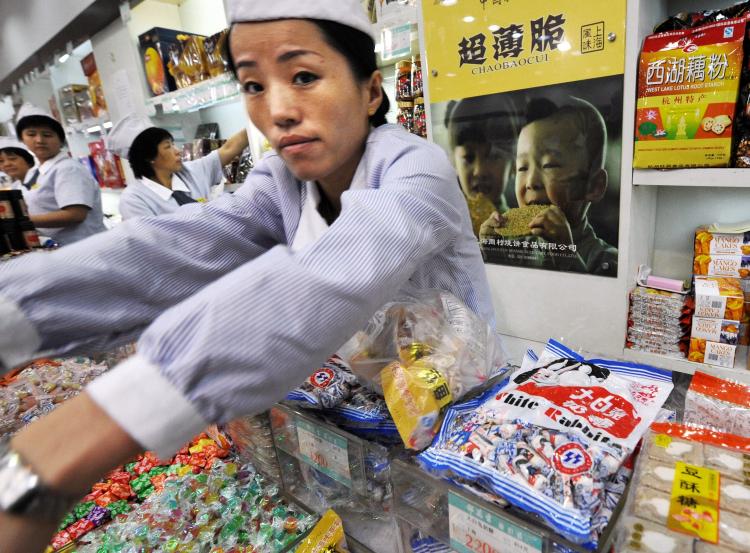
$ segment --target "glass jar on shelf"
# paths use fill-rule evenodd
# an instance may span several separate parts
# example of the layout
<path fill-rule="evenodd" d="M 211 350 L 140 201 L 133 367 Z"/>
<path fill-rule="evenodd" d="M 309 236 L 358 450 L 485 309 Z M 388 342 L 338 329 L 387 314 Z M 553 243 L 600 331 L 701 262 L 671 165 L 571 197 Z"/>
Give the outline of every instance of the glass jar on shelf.
<path fill-rule="evenodd" d="M 423 96 L 423 84 L 421 62 L 420 56 L 418 53 L 414 58 L 411 67 L 411 84 L 412 94 L 414 98 L 421 97 Z"/>
<path fill-rule="evenodd" d="M 412 132 L 414 127 L 413 125 L 414 103 L 411 101 L 397 101 L 398 108 L 397 115 L 397 123 L 404 127 L 407 131 Z"/>
<path fill-rule="evenodd" d="M 412 130 L 411 132 L 424 138 L 427 138 L 426 123 L 426 116 L 424 102 L 424 98 L 420 96 L 414 99 Z"/>
<path fill-rule="evenodd" d="M 398 102 L 411 100 L 413 97 L 411 82 L 411 71 L 412 65 L 410 60 L 404 60 L 396 63 L 396 99 Z"/>

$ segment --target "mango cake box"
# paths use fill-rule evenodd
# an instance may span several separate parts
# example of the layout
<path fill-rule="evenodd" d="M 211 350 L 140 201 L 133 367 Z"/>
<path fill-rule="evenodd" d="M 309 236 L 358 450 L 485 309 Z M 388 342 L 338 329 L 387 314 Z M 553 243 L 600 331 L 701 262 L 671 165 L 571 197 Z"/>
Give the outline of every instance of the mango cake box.
<path fill-rule="evenodd" d="M 696 228 L 694 246 L 694 252 L 696 255 L 703 254 L 741 255 L 746 256 L 750 255 L 750 232 L 724 233 L 712 232 L 705 226 Z"/>
<path fill-rule="evenodd" d="M 695 276 L 694 280 L 695 300 L 695 311 L 694 316 L 733 320 L 739 321 L 743 319 L 744 305 L 744 296 L 739 279 L 732 277 Z"/>

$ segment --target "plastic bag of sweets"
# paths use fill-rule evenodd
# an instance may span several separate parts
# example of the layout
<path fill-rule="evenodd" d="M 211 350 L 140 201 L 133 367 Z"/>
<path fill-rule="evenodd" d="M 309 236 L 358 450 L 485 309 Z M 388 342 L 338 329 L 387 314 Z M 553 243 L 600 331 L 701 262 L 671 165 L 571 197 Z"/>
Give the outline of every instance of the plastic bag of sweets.
<path fill-rule="evenodd" d="M 687 392 L 685 402 L 684 423 L 710 427 L 723 432 L 750 437 L 750 387 L 739 383 L 726 380 L 699 371 L 694 374 Z"/>
<path fill-rule="evenodd" d="M 636 110 L 634 168 L 712 167 L 729 166 L 732 156 L 733 125 L 739 89 L 746 21 L 745 17 L 724 20 L 697 28 L 661 33 L 646 37 L 640 56 Z"/>
<path fill-rule="evenodd" d="M 597 533 L 605 527 L 613 512 L 606 498 L 607 484 L 627 459 L 673 389 L 669 372 L 646 366 L 600 359 L 588 360 L 555 341 L 550 341 L 532 370 L 520 369 L 513 374 L 507 384 L 501 383 L 480 397 L 449 408 L 439 433 L 432 446 L 417 457 L 424 468 L 436 474 L 475 482 L 520 508 L 539 516 L 553 529 L 572 541 L 592 547 L 596 545 Z"/>
<path fill-rule="evenodd" d="M 428 355 L 440 355 L 444 361 L 450 358 L 453 362 L 443 367 L 445 376 L 454 399 L 460 398 L 470 390 L 484 383 L 499 371 L 505 362 L 505 355 L 498 337 L 490 327 L 457 298 L 448 292 L 433 289 L 416 291 L 412 296 L 400 298 L 386 304 L 373 316 L 364 330 L 358 333 L 338 351 L 361 381 L 380 392 L 379 372 L 395 360 L 407 365 Z"/>

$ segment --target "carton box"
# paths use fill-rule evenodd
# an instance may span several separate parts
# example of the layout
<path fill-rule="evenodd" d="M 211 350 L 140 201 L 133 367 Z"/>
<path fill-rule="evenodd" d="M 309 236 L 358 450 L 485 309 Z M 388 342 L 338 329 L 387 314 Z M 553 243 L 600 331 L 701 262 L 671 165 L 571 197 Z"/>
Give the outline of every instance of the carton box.
<path fill-rule="evenodd" d="M 745 278 L 750 277 L 750 256 L 722 254 L 695 254 L 694 261 L 693 274 L 698 275 L 723 276 L 739 278 Z"/>
<path fill-rule="evenodd" d="M 177 89 L 174 78 L 169 70 L 169 62 L 171 58 L 177 59 L 181 50 L 181 46 L 177 37 L 180 31 L 159 27 L 155 27 L 138 36 L 141 57 L 149 89 L 154 96 L 160 95 Z"/>
<path fill-rule="evenodd" d="M 737 346 L 733 345 L 710 341 L 700 338 L 691 338 L 688 356 L 688 360 L 713 365 L 730 368 L 734 367 L 735 355 Z"/>
<path fill-rule="evenodd" d="M 740 322 L 735 320 L 718 319 L 701 317 L 694 317 L 691 330 L 691 337 L 724 344 L 737 345 L 740 329 Z"/>
<path fill-rule="evenodd" d="M 701 254 L 744 255 L 750 255 L 750 232 L 724 233 L 719 233 L 708 230 L 708 227 L 700 227 L 695 231 L 694 252 L 696 255 Z"/>
<path fill-rule="evenodd" d="M 727 277 L 696 276 L 694 284 L 696 304 L 694 316 L 699 317 L 705 317 L 740 321 L 743 317 L 744 305 L 744 295 L 738 278 Z"/>

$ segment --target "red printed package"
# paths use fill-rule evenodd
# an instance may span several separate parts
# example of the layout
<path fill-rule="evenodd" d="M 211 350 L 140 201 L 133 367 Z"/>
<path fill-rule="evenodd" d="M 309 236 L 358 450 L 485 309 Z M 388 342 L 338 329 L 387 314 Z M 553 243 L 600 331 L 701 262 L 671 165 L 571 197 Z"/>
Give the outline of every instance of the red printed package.
<path fill-rule="evenodd" d="M 101 187 L 116 188 L 120 188 L 125 186 L 125 180 L 119 164 L 119 157 L 113 154 L 106 149 L 103 139 L 89 143 L 90 156 L 95 166 L 98 183 Z"/>
<path fill-rule="evenodd" d="M 726 380 L 701 372 L 695 372 L 686 396 L 684 422 L 714 428 L 721 431 L 742 436 L 750 436 L 750 386 Z"/>

